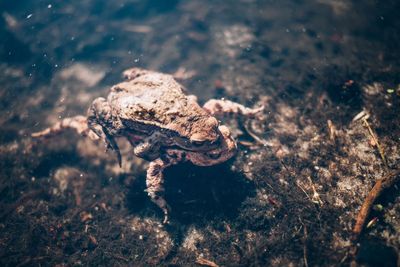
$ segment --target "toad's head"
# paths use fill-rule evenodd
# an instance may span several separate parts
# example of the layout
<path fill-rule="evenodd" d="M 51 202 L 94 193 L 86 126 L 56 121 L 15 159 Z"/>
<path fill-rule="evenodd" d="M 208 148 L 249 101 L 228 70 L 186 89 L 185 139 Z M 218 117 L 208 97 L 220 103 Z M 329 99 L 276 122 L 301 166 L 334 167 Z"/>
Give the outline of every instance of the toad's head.
<path fill-rule="evenodd" d="M 187 159 L 196 165 L 201 166 L 210 166 L 218 164 L 226 161 L 234 156 L 237 150 L 237 146 L 236 142 L 231 135 L 229 130 L 226 126 L 222 125 L 218 127 L 220 135 L 221 133 L 219 144 L 216 148 L 211 149 L 207 151 L 198 151 L 200 152 L 192 151 L 187 153 Z"/>

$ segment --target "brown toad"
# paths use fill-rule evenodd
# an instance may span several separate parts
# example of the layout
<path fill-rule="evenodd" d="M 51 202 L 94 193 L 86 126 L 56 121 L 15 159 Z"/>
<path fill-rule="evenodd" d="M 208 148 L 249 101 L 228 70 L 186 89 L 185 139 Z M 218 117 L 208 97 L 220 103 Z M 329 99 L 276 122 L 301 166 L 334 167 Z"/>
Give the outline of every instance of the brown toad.
<path fill-rule="evenodd" d="M 197 102 L 197 98 L 192 95 L 186 95 L 182 86 L 170 75 L 137 68 L 125 70 L 124 74 L 126 81 L 113 86 L 107 98 L 98 98 L 94 100 L 88 111 L 87 117 L 79 116 L 64 119 L 55 125 L 40 132 L 31 135 L 35 137 L 50 136 L 68 128 L 74 129 L 79 133 L 94 139 L 102 139 L 106 145 L 117 153 L 118 161 L 121 165 L 121 157 L 115 137 L 126 137 L 132 146 L 134 154 L 141 158 L 151 161 L 147 173 L 146 181 L 148 194 L 153 202 L 164 211 L 164 224 L 168 221 L 168 206 L 164 198 L 163 177 L 163 171 L 166 167 L 184 161 L 189 161 L 196 165 L 207 166 L 218 164 L 231 158 L 236 153 L 236 143 L 227 127 L 219 124 L 218 120 L 213 116 L 228 113 L 233 113 L 251 117 L 263 108 L 251 109 L 227 100 L 209 100 L 202 108 Z"/>

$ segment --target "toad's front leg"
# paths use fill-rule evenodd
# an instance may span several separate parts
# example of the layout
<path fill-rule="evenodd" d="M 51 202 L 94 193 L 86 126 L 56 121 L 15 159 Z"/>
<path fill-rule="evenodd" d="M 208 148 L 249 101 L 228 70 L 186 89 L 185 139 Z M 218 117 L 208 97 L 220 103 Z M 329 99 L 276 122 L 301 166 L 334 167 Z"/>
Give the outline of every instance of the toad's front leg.
<path fill-rule="evenodd" d="M 236 117 L 237 116 L 239 120 L 239 124 L 244 127 L 244 130 L 258 143 L 262 145 L 266 144 L 265 140 L 264 140 L 252 132 L 248 119 L 245 123 L 242 119 L 250 118 L 250 119 L 254 118 L 258 115 L 264 110 L 264 106 L 257 108 L 249 108 L 242 105 L 238 103 L 227 100 L 221 99 L 219 100 L 215 99 L 211 99 L 204 104 L 203 108 L 212 115 L 219 117 L 232 115 Z"/>
<path fill-rule="evenodd" d="M 119 148 L 113 136 L 118 136 L 121 125 L 120 121 L 112 116 L 111 107 L 105 98 L 99 97 L 93 101 L 88 111 L 87 122 L 89 128 L 101 139 L 105 142 L 107 149 L 111 148 L 116 154 L 119 165 L 121 166 L 121 156 Z"/>
<path fill-rule="evenodd" d="M 148 161 L 151 161 L 156 159 L 160 156 L 161 144 L 164 146 L 168 146 L 172 145 L 171 140 L 164 138 L 159 132 L 155 132 L 148 136 L 142 137 L 144 136 L 138 136 L 133 133 L 128 132 L 126 134 L 128 140 L 134 148 L 134 154 L 138 157 L 142 158 Z"/>
<path fill-rule="evenodd" d="M 164 179 L 163 171 L 168 167 L 172 165 L 176 164 L 184 160 L 184 153 L 177 152 L 173 155 L 168 155 L 162 158 L 158 158 L 151 162 L 147 170 L 146 182 L 147 188 L 146 190 L 152 202 L 156 204 L 164 213 L 164 218 L 163 223 L 165 224 L 169 223 L 169 214 L 170 208 L 165 199 Z"/>
<path fill-rule="evenodd" d="M 206 102 L 203 106 L 204 109 L 214 116 L 233 115 L 238 115 L 246 117 L 253 117 L 257 114 L 263 111 L 264 107 L 262 105 L 261 107 L 252 109 L 238 103 L 227 100 L 221 99 L 220 100 L 216 99 L 211 99 Z"/>

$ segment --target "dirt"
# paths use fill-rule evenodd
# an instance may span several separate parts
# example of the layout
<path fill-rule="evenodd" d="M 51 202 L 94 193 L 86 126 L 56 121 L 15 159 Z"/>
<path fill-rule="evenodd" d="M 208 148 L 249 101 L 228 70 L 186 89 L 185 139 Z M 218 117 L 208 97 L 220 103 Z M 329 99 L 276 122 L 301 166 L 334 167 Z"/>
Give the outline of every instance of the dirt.
<path fill-rule="evenodd" d="M 352 1 L 348 0 L 282 1 L 103 1 L 83 0 L 78 3 L 71 1 L 4 1 L 0 3 L 0 220 L 0 265 L 5 266 L 195 266 L 215 264 L 221 266 L 348 266 L 353 260 L 351 252 L 356 244 L 358 249 L 355 259 L 360 266 L 398 266 L 400 261 L 400 182 L 395 183 L 378 198 L 367 220 L 371 225 L 365 229 L 356 243 L 352 241 L 352 232 L 359 209 L 374 184 L 391 170 L 398 170 L 400 159 L 400 86 L 398 1 Z M 168 168 L 166 175 L 166 197 L 172 208 L 171 225 L 163 225 L 161 213 L 144 192 L 146 162 L 134 157 L 127 143 L 120 139 L 124 165 L 120 168 L 113 153 L 104 151 L 104 146 L 70 132 L 45 140 L 32 139 L 30 134 L 53 124 L 62 118 L 84 113 L 94 98 L 106 95 L 111 85 L 120 81 L 122 70 L 133 66 L 173 73 L 182 68 L 196 73 L 183 84 L 203 102 L 212 97 L 222 97 L 251 106 L 265 105 L 265 112 L 256 120 L 247 121 L 227 120 L 240 143 L 238 156 L 226 163 L 207 168 L 184 164 Z M 383 151 L 387 165 L 366 125 L 365 118 Z M 257 143 L 246 131 L 244 126 L 261 141 Z"/>

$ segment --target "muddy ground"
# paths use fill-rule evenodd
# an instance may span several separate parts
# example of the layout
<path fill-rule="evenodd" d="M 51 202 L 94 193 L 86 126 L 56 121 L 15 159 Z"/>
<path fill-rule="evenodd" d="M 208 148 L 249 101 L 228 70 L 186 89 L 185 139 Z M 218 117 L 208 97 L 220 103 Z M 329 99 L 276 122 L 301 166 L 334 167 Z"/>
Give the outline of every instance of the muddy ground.
<path fill-rule="evenodd" d="M 121 1 L 0 1 L 0 38 L 0 266 L 200 266 L 348 266 L 352 261 L 352 232 L 359 209 L 374 184 L 391 170 L 398 170 L 400 161 L 400 66 L 398 1 L 315 0 L 311 1 Z M 104 151 L 104 146 L 69 132 L 47 140 L 37 140 L 30 137 L 31 133 L 44 129 L 62 118 L 85 113 L 93 98 L 106 95 L 111 85 L 121 81 L 121 71 L 133 65 L 169 73 L 182 69 L 196 73 L 182 83 L 204 103 L 209 98 L 225 98 L 251 106 L 265 105 L 265 111 L 255 119 L 239 123 L 234 119 L 226 120 L 239 139 L 239 152 L 235 158 L 224 164 L 207 168 L 184 164 L 168 169 L 166 175 L 166 197 L 172 209 L 171 225 L 161 225 L 162 214 L 145 194 L 145 171 L 148 163 L 134 157 L 125 141 L 119 141 L 123 151 L 123 167 L 119 167 L 113 153 Z M 398 181 L 378 199 L 367 222 L 374 221 L 360 236 L 356 261 L 362 266 L 398 266 L 400 249 L 400 185 Z M 378 148 L 379 143 L 387 162 L 386 166 Z M 253 133 L 260 139 L 257 143 L 247 132 Z M 373 139 L 366 122 L 377 139 Z"/>

